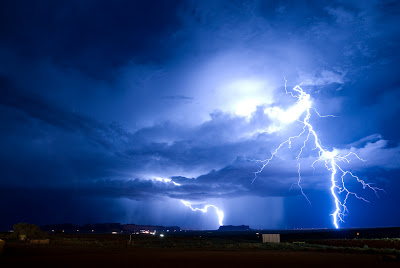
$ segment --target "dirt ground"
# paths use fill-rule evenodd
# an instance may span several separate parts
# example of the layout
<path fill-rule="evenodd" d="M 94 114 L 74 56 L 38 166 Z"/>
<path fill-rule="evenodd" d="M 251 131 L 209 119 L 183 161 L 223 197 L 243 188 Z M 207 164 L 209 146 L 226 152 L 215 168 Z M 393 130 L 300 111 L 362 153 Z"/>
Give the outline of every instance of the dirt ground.
<path fill-rule="evenodd" d="M 342 239 L 337 239 L 339 240 L 316 240 L 306 241 L 311 244 L 315 244 L 342 247 L 361 247 L 367 246 L 370 248 L 387 248 L 391 249 L 391 248 L 400 250 L 400 239 L 359 239 L 361 240 L 355 239 L 350 239 L 346 240 Z"/>
<path fill-rule="evenodd" d="M 108 267 L 112 266 L 125 267 L 214 267 L 248 267 L 254 265 L 268 267 L 370 267 L 400 267 L 399 262 L 393 260 L 390 255 L 378 255 L 346 253 L 292 251 L 236 249 L 232 250 L 222 250 L 166 248 L 56 248 L 45 246 L 30 246 L 28 247 L 9 247 L 0 258 L 0 267 Z"/>

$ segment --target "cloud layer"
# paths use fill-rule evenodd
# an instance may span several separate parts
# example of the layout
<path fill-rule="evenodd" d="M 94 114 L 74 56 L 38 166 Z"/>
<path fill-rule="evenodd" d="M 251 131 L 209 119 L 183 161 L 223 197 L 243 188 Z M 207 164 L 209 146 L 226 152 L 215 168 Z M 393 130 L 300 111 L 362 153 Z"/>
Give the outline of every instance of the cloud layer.
<path fill-rule="evenodd" d="M 342 164 L 362 178 L 387 190 L 387 196 L 395 196 L 400 186 L 397 175 L 400 165 L 400 137 L 396 120 L 400 115 L 397 63 L 399 59 L 399 6 L 397 2 L 317 1 L 311 4 L 282 1 L 173 1 L 97 2 L 39 3 L 3 1 L 0 7 L 1 42 L 0 51 L 0 147 L 1 186 L 4 192 L 12 190 L 61 192 L 70 199 L 83 198 L 94 207 L 93 200 L 112 200 L 114 207 L 124 198 L 136 203 L 186 199 L 201 202 L 217 202 L 230 208 L 241 197 L 250 208 L 253 200 L 278 198 L 277 204 L 281 211 L 272 227 L 295 226 L 296 219 L 284 215 L 293 205 L 282 206 L 283 201 L 302 196 L 296 183 L 298 179 L 296 157 L 302 141 L 295 141 L 291 148 L 284 148 L 252 184 L 254 173 L 261 166 L 253 159 L 266 159 L 281 142 L 302 130 L 299 123 L 284 124 L 263 111 L 267 109 L 286 109 L 294 104 L 294 99 L 284 93 L 284 76 L 288 82 L 288 90 L 299 83 L 311 97 L 320 114 L 336 114 L 335 118 L 311 118 L 325 148 L 343 153 L 356 152 L 365 162 L 356 159 Z M 317 196 L 329 188 L 328 173 L 323 165 L 311 166 L 316 157 L 316 152 L 308 148 L 300 157 L 305 194 Z M 399 224 L 399 218 L 392 218 L 386 224 Z M 142 211 L 136 217 L 148 219 L 149 215 Z M 177 214 L 178 223 L 186 224 L 184 217 Z M 328 198 L 315 197 L 316 201 L 330 202 Z M 16 219 L 9 216 L 6 225 L 10 225 Z M 350 187 L 359 188 L 350 181 Z"/>

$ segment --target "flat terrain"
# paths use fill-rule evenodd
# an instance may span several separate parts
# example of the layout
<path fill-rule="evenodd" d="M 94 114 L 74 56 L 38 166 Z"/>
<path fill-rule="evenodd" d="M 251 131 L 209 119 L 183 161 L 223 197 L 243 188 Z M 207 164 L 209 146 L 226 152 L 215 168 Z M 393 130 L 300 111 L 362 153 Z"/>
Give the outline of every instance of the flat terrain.
<path fill-rule="evenodd" d="M 210 267 L 248 267 L 252 265 L 274 267 L 394 267 L 400 267 L 400 239 L 395 238 L 373 239 L 325 239 L 314 239 L 318 236 L 313 234 L 303 241 L 298 240 L 299 235 L 282 235 L 283 242 L 278 244 L 270 243 L 262 244 L 260 235 L 254 232 L 232 233 L 197 232 L 169 234 L 164 237 L 146 235 L 132 235 L 132 245 L 128 245 L 129 235 L 91 234 L 49 234 L 50 244 L 46 245 L 34 245 L 24 242 L 13 240 L 11 234 L 0 237 L 7 242 L 3 253 L 0 257 L 0 267 L 102 267 L 118 265 L 120 267 Z"/>
<path fill-rule="evenodd" d="M 0 267 L 9 267 L 100 267 L 117 265 L 121 267 L 128 266 L 151 267 L 243 267 L 251 265 L 262 265 L 286 267 L 335 267 L 399 267 L 399 263 L 392 261 L 390 257 L 372 254 L 337 253 L 331 252 L 312 252 L 300 251 L 247 249 L 221 250 L 197 249 L 169 248 L 86 248 L 54 248 L 46 246 L 31 246 L 21 248 L 13 247 L 0 258 Z"/>
<path fill-rule="evenodd" d="M 358 247 L 362 248 L 366 247 L 370 248 L 383 249 L 387 248 L 388 249 L 395 249 L 400 250 L 400 238 L 398 239 L 365 239 L 357 240 L 359 239 L 342 240 L 344 239 L 336 240 L 308 240 L 307 243 L 314 244 L 331 246 L 340 247 Z"/>

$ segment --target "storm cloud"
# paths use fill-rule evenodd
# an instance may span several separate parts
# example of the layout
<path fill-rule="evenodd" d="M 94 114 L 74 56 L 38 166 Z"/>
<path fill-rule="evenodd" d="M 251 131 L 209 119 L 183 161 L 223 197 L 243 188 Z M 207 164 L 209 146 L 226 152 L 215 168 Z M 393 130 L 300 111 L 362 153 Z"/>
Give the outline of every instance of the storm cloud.
<path fill-rule="evenodd" d="M 184 209 L 171 212 L 179 200 L 189 200 L 200 204 L 214 202 L 225 208 L 227 223 L 240 223 L 233 204 L 243 200 L 243 210 L 263 202 L 277 205 L 276 217 L 270 220 L 249 216 L 254 227 L 326 226 L 330 220 L 310 221 L 296 220 L 293 199 L 305 201 L 299 188 L 296 158 L 303 140 L 295 140 L 289 149 L 286 145 L 254 181 L 255 172 L 261 167 L 257 160 L 267 159 L 279 144 L 303 129 L 300 123 L 284 124 L 264 111 L 269 108 L 286 109 L 295 104 L 295 100 L 285 93 L 285 78 L 288 90 L 299 84 L 312 97 L 314 107 L 322 114 L 333 114 L 338 117 L 311 118 L 324 148 L 346 155 L 352 151 L 366 161 L 355 158 L 343 165 L 367 182 L 386 190 L 374 193 L 349 180 L 349 186 L 370 200 L 370 214 L 399 201 L 400 133 L 396 118 L 400 117 L 400 83 L 397 65 L 400 33 L 399 22 L 400 7 L 397 2 L 323 1 L 306 2 L 274 1 L 95 1 L 70 1 L 65 3 L 18 1 L 3 1 L 0 5 L 0 125 L 0 159 L 2 202 L 17 200 L 18 216 L 13 215 L 12 208 L 0 210 L 5 219 L 0 228 L 7 228 L 21 218 L 43 223 L 68 220 L 66 216 L 36 218 L 31 214 L 24 216 L 23 202 L 40 193 L 37 203 L 48 211 L 54 209 L 46 204 L 55 200 L 58 205 L 96 212 L 101 207 L 115 208 L 116 214 L 86 217 L 81 213 L 76 213 L 77 221 L 129 221 L 148 224 L 163 224 L 150 215 L 153 208 L 164 204 L 173 217 L 165 219 L 168 223 L 197 228 L 214 228 L 214 218 L 197 223 Z M 303 190 L 312 203 L 325 203 L 324 208 L 317 206 L 302 209 L 326 213 L 317 217 L 329 217 L 331 201 L 326 193 L 329 189 L 329 173 L 321 162 L 311 166 L 318 156 L 311 146 L 302 153 L 300 159 Z M 349 218 L 349 226 L 399 225 L 399 216 L 363 223 L 353 217 L 361 215 L 357 212 Z M 353 200 L 350 211 L 356 211 L 366 205 L 359 200 Z M 139 209 L 129 214 L 128 203 L 137 208 L 147 203 L 149 211 Z M 17 193 L 14 198 L 9 192 L 27 192 L 27 197 Z"/>

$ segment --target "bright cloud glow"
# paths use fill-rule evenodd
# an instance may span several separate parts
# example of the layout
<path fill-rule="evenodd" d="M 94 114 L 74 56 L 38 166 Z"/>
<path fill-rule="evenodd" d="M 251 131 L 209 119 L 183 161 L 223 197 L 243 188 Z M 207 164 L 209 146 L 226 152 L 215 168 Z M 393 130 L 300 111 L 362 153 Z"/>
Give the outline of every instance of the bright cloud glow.
<path fill-rule="evenodd" d="M 281 123 L 288 124 L 293 122 L 299 119 L 301 115 L 309 109 L 311 108 L 311 104 L 310 97 L 311 96 L 307 95 L 301 98 L 300 98 L 298 102 L 294 105 L 286 110 L 283 110 L 278 107 L 271 107 L 267 108 L 264 112 L 270 116 L 271 118 L 279 120 Z"/>
<path fill-rule="evenodd" d="M 220 91 L 221 98 L 225 100 L 228 105 L 227 109 L 230 111 L 235 113 L 236 115 L 250 117 L 252 113 L 256 110 L 257 106 L 264 104 L 266 99 L 267 100 L 271 98 L 269 97 L 266 98 L 265 94 L 269 94 L 265 87 L 267 86 L 266 82 L 258 79 L 242 79 L 234 82 L 225 87 L 223 87 Z"/>
<path fill-rule="evenodd" d="M 181 184 L 175 182 L 171 179 L 166 178 L 154 177 L 154 180 L 167 183 L 171 183 L 175 185 L 176 186 L 181 186 Z"/>
<path fill-rule="evenodd" d="M 326 160 L 333 159 L 339 154 L 338 150 L 334 149 L 331 151 L 324 150 L 321 155 L 322 160 L 323 159 L 328 159 Z"/>

